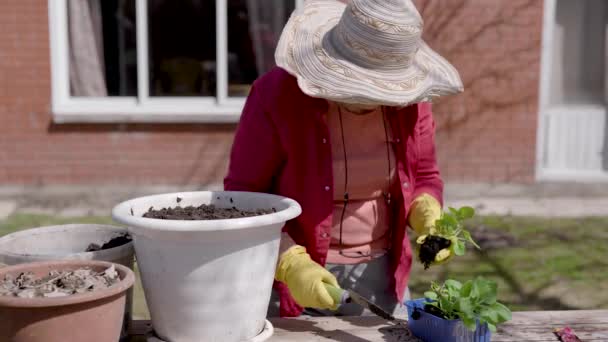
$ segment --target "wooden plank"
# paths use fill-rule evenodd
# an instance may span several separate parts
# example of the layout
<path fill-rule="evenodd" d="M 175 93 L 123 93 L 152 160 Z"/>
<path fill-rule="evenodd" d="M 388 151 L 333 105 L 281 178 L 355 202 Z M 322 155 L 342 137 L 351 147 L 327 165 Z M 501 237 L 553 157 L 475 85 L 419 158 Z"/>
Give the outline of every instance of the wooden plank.
<path fill-rule="evenodd" d="M 418 340 L 409 336 L 405 321 L 389 322 L 377 317 L 298 317 L 300 318 L 282 319 L 278 318 L 270 319 L 275 328 L 275 332 L 269 342 L 286 341 L 325 341 L 358 342 L 378 341 L 393 342 L 409 342 Z M 511 321 L 500 326 L 498 331 L 491 339 L 496 342 L 528 341 L 534 342 L 557 341 L 552 332 L 554 328 L 568 326 L 572 327 L 580 338 L 586 342 L 608 342 L 608 310 L 578 310 L 573 311 L 515 312 Z M 150 321 L 133 321 L 132 328 L 133 342 L 144 342 L 141 336 L 152 330 Z"/>

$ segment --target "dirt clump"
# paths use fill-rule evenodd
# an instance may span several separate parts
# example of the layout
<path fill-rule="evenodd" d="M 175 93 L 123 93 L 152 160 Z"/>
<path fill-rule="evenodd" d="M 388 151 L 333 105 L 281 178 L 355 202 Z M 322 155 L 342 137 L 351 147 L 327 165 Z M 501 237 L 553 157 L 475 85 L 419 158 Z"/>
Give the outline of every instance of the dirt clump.
<path fill-rule="evenodd" d="M 435 260 L 436 254 L 443 249 L 450 247 L 451 243 L 448 239 L 438 236 L 428 235 L 420 247 L 419 256 L 420 260 L 424 266 L 424 269 L 428 269 Z"/>
<path fill-rule="evenodd" d="M 117 236 L 111 239 L 107 242 L 100 246 L 100 245 L 93 243 L 89 244 L 85 252 L 91 252 L 109 249 L 121 246 L 126 244 L 132 241 L 132 237 L 127 233 L 122 234 Z"/>
<path fill-rule="evenodd" d="M 96 272 L 89 268 L 79 268 L 75 270 L 51 270 L 48 275 L 37 279 L 32 273 L 22 273 L 15 277 L 8 275 L 0 282 L 0 296 L 8 296 L 26 298 L 43 298 L 61 297 L 90 292 L 107 288 L 119 282 L 120 280 L 118 273 L 113 265 L 102 272 Z"/>

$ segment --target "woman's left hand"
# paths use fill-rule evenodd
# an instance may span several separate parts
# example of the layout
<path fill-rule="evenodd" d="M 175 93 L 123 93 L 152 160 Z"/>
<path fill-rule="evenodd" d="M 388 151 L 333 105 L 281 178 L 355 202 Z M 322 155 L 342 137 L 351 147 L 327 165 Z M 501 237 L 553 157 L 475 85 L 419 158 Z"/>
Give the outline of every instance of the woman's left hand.
<path fill-rule="evenodd" d="M 432 196 L 428 194 L 422 194 L 413 201 L 411 208 L 411 212 L 409 216 L 409 222 L 411 227 L 419 236 L 416 241 L 418 246 L 417 250 L 420 251 L 420 247 L 424 242 L 428 235 L 436 235 L 435 224 L 436 221 L 441 218 L 442 211 L 440 203 Z M 442 249 L 436 254 L 435 259 L 432 265 L 442 264 L 449 261 L 454 256 L 453 248 L 454 244 L 452 242 L 450 246 Z"/>

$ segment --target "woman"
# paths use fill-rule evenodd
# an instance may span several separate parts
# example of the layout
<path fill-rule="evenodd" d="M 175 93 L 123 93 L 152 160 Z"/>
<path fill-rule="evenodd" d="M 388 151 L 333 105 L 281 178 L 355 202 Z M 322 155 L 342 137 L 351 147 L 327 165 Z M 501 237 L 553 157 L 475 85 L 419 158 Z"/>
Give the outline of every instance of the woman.
<path fill-rule="evenodd" d="M 308 314 L 362 315 L 362 310 L 353 304 L 339 306 L 330 286 L 349 288 L 367 297 L 396 316 L 404 316 L 403 300 L 408 297 L 407 286 L 412 260 L 412 254 L 406 230 L 408 224 L 419 234 L 426 234 L 440 215 L 443 185 L 436 163 L 434 141 L 434 126 L 429 97 L 462 92 L 462 84 L 456 70 L 421 40 L 422 20 L 411 0 L 352 0 L 348 5 L 332 0 L 311 0 L 294 13 L 284 28 L 275 56 L 278 66 L 256 81 L 247 100 L 235 138 L 225 189 L 273 193 L 298 200 L 303 210 L 301 216 L 287 223 L 283 233 L 273 295 L 280 297 L 280 316 L 297 316 L 305 309 Z M 439 252 L 438 262 L 448 260 L 452 252 L 448 249 Z M 268 316 L 276 315 L 276 306 L 272 300 Z"/>

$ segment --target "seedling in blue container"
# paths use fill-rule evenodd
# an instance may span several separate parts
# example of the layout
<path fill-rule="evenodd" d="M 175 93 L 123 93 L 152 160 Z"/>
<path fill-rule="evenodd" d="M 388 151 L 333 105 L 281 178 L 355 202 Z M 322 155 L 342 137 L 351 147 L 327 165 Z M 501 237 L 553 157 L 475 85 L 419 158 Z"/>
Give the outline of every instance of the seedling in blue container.
<path fill-rule="evenodd" d="M 469 280 L 463 284 L 455 280 L 446 280 L 444 284 L 440 285 L 436 283 L 432 283 L 431 290 L 424 293 L 427 300 L 424 309 L 427 312 L 445 319 L 461 319 L 464 325 L 470 330 L 475 330 L 477 323 L 482 324 L 486 324 L 491 331 L 496 331 L 496 325 L 502 323 L 511 319 L 511 311 L 504 305 L 497 301 L 497 285 L 495 282 L 479 277 L 474 280 Z"/>

